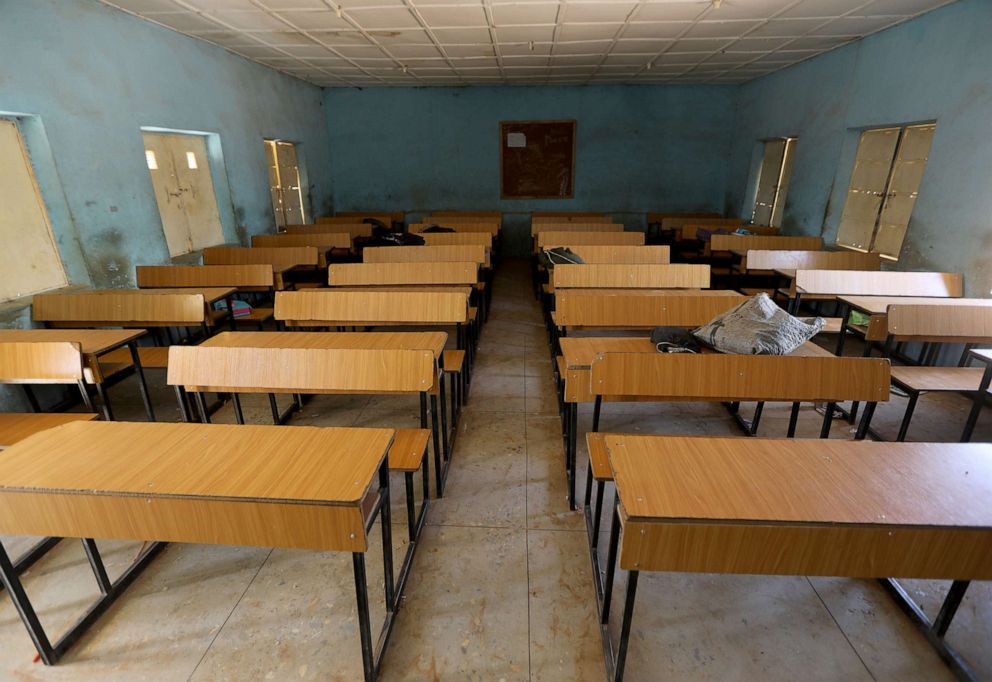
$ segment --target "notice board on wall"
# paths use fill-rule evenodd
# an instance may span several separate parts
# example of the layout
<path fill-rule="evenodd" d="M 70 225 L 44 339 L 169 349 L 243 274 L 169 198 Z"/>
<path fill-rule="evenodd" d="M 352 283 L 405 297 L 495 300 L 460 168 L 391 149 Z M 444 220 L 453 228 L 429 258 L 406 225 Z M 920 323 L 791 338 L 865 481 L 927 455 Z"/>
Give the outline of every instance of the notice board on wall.
<path fill-rule="evenodd" d="M 550 120 L 546 121 L 505 121 L 500 123 L 501 198 L 506 199 L 565 199 L 574 197 L 575 141 L 576 122 L 572 120 Z"/>

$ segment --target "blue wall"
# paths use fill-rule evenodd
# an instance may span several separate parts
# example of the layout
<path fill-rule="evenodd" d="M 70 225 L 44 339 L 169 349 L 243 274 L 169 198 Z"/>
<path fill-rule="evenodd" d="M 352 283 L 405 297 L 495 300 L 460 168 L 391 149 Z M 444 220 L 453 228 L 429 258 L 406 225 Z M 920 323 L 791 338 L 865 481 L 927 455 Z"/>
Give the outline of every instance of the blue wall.
<path fill-rule="evenodd" d="M 735 86 L 591 86 L 587 87 L 513 87 L 349 89 L 327 89 L 325 96 L 335 210 L 405 210 L 414 214 L 437 209 L 501 210 L 505 211 L 510 251 L 521 255 L 528 248 L 530 210 L 580 210 L 612 212 L 631 227 L 643 227 L 644 213 L 650 210 L 697 211 L 723 211 L 732 136 Z M 499 180 L 499 121 L 536 119 L 577 119 L 575 198 L 567 200 L 501 200 Z"/>
<path fill-rule="evenodd" d="M 987 297 L 992 287 L 992 44 L 992 3 L 987 0 L 963 0 L 838 50 L 740 87 L 732 169 L 728 185 L 734 208 L 743 215 L 751 213 L 744 193 L 754 169 L 755 147 L 762 138 L 790 135 L 799 136 L 791 185 L 785 208 L 784 227 L 792 232 L 824 235 L 828 242 L 834 242 L 853 165 L 860 128 L 936 120 L 937 126 L 926 170 L 898 267 L 902 269 L 929 269 L 964 272 L 969 295 Z"/>
<path fill-rule="evenodd" d="M 327 165 L 330 155 L 320 89 L 235 56 L 222 49 L 151 24 L 91 0 L 0 0 L 0 112 L 30 114 L 21 123 L 66 266 L 72 281 L 97 286 L 124 286 L 133 281 L 134 265 L 168 262 L 169 256 L 143 151 L 141 126 L 217 133 L 223 153 L 224 169 L 214 167 L 215 184 L 221 196 L 228 187 L 230 200 L 218 202 L 227 241 L 234 242 L 274 228 L 262 138 L 283 138 L 303 143 L 310 178 L 318 182 L 310 191 L 314 208 L 320 213 L 330 208 Z"/>

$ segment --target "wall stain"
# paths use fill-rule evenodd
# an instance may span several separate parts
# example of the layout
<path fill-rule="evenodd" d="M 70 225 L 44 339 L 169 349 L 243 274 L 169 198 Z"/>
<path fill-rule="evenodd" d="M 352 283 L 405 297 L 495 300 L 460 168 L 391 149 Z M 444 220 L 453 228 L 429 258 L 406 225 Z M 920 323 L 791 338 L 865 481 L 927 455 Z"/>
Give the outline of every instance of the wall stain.
<path fill-rule="evenodd" d="M 101 288 L 118 288 L 131 286 L 133 282 L 132 275 L 132 263 L 131 258 L 127 251 L 124 235 L 118 228 L 113 227 L 87 240 L 87 248 L 83 248 L 83 255 L 94 287 Z"/>

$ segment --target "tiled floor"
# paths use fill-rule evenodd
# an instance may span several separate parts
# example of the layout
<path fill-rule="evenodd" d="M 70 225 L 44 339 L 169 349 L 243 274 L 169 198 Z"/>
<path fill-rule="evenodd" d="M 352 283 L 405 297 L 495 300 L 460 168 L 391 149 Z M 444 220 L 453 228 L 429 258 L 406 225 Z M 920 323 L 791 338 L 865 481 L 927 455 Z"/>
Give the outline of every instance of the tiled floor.
<path fill-rule="evenodd" d="M 381 674 L 383 680 L 601 680 L 605 676 L 582 516 L 567 510 L 560 433 L 545 334 L 524 266 L 510 263 L 499 272 L 491 318 L 484 330 L 468 406 L 461 422 L 445 498 L 433 505 Z M 34 650 L 10 603 L 0 596 L 0 678 L 24 680 L 197 680 L 290 679 L 357 680 L 361 677 L 350 561 L 345 554 L 172 544 L 59 667 L 47 668 L 33 661 Z M 875 582 L 827 578 L 643 574 L 628 663 L 628 680 L 943 680 L 951 675 Z M 55 630 L 71 622 L 96 591 L 79 543 L 64 542 L 27 574 L 26 583 L 46 625 Z M 722 408 L 703 405 L 641 405 L 611 405 L 604 412 L 602 430 L 736 435 L 738 431 Z M 417 425 L 415 400 L 362 398 L 315 398 L 295 423 L 334 425 Z M 992 677 L 992 592 L 987 584 L 974 584 L 948 637 L 981 673 Z M 922 400 L 910 437 L 955 441 L 968 405 L 962 397 L 927 397 Z M 125 382 L 112 390 L 119 418 L 144 418 L 133 386 Z M 946 583 L 911 582 L 912 592 L 931 614 L 938 608 Z M 897 397 L 875 417 L 878 431 L 892 437 L 905 402 Z M 132 543 L 101 543 L 112 571 L 120 571 L 137 548 Z M 788 408 L 767 407 L 761 435 L 784 435 Z M 160 419 L 177 419 L 171 392 L 162 386 L 155 391 Z M 405 527 L 402 492 L 394 502 L 396 554 L 402 549 Z M 804 409 L 799 435 L 816 436 L 820 415 Z M 245 410 L 252 421 L 267 423 L 267 405 L 249 400 Z M 992 441 L 991 417 L 985 415 L 975 440 Z M 373 590 L 373 619 L 382 615 L 381 591 Z M 370 555 L 370 583 L 382 569 L 375 552 Z M 850 437 L 845 424 L 837 421 L 834 436 Z M 16 553 L 26 542 L 7 539 Z M 150 379 L 160 386 L 165 377 L 151 372 Z"/>

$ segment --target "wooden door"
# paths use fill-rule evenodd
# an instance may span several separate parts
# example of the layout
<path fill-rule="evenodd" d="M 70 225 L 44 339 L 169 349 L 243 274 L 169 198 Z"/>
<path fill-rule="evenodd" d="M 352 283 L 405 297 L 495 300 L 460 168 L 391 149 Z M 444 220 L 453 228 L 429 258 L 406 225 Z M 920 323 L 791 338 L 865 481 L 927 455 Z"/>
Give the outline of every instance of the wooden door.
<path fill-rule="evenodd" d="M 0 300 L 8 300 L 64 286 L 68 283 L 31 165 L 15 121 L 0 119 L 0 238 L 6 246 L 0 250 Z"/>
<path fill-rule="evenodd" d="M 150 172 L 165 236 L 171 257 L 223 243 L 224 239 L 210 169 L 205 139 L 199 135 L 144 133 L 147 166 Z"/>

